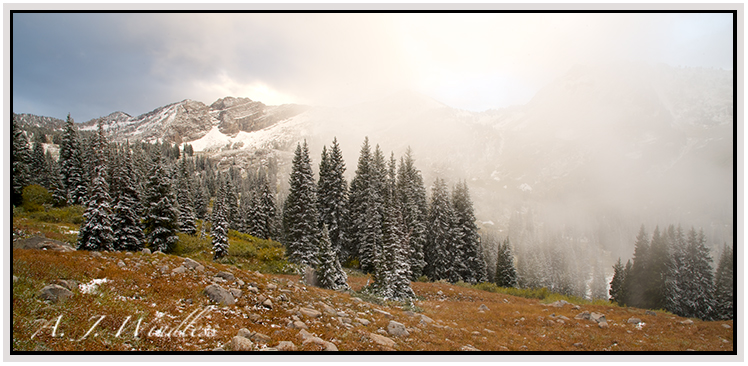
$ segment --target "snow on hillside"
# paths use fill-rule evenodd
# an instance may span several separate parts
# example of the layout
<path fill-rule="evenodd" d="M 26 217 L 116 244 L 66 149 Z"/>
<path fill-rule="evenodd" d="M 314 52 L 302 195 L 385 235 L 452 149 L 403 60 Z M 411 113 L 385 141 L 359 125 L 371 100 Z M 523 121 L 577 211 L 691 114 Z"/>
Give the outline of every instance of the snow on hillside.
<path fill-rule="evenodd" d="M 256 150 L 261 149 L 270 149 L 293 142 L 297 136 L 302 136 L 306 135 L 305 131 L 310 122 L 307 113 L 303 113 L 290 119 L 283 120 L 273 125 L 257 131 L 249 132 L 241 131 L 234 137 L 221 133 L 217 124 L 202 138 L 189 142 L 195 151 L 217 151 L 227 147 L 238 147 L 242 149 Z"/>

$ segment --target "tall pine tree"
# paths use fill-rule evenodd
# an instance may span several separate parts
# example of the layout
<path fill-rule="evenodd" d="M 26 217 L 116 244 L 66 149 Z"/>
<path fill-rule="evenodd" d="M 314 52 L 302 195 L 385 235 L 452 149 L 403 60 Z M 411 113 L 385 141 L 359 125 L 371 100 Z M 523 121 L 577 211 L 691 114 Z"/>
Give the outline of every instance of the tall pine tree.
<path fill-rule="evenodd" d="M 303 147 L 298 143 L 292 163 L 292 169 L 289 181 L 290 188 L 285 204 L 283 215 L 283 224 L 285 235 L 285 242 L 289 259 L 293 263 L 315 267 L 317 260 L 316 254 L 319 247 L 320 232 L 319 225 L 319 215 L 317 209 L 316 189 L 307 144 L 305 140 Z"/>
<path fill-rule="evenodd" d="M 348 190 L 347 183 L 344 176 L 345 166 L 340 148 L 336 139 L 333 139 L 329 155 L 325 147 L 323 147 L 322 158 L 320 164 L 318 190 L 319 210 L 321 222 L 329 228 L 330 239 L 334 251 L 339 260 L 343 260 L 351 255 L 344 253 L 346 238 L 345 222 L 348 216 L 348 210 L 347 206 L 348 198 Z"/>
<path fill-rule="evenodd" d="M 13 131 L 12 160 L 12 201 L 14 205 L 20 204 L 22 200 L 22 194 L 23 188 L 31 183 L 31 174 L 30 167 L 31 153 L 28 146 L 28 140 L 23 130 L 21 129 L 16 115 L 14 115 L 12 127 Z"/>
<path fill-rule="evenodd" d="M 453 266 L 452 263 L 455 259 L 454 255 L 449 251 L 453 246 L 454 235 L 453 231 L 454 213 L 450 202 L 446 184 L 442 179 L 437 178 L 433 187 L 427 223 L 430 229 L 427 231 L 426 244 L 424 248 L 425 258 L 426 262 L 425 273 L 431 280 L 450 279 L 450 271 Z"/>
<path fill-rule="evenodd" d="M 60 170 L 66 194 L 66 198 L 69 204 L 81 204 L 86 194 L 86 182 L 84 178 L 82 155 L 77 129 L 74 125 L 73 119 L 68 114 L 60 146 Z"/>
<path fill-rule="evenodd" d="M 462 264 L 462 267 L 453 269 L 453 272 L 463 281 L 470 283 L 486 282 L 488 279 L 485 259 L 483 257 L 483 251 L 475 219 L 473 204 L 470 198 L 467 183 L 464 181 L 455 186 L 453 193 L 453 203 L 455 215 L 455 242 L 458 243 L 455 254 L 461 256 L 461 260 L 453 262 Z"/>
<path fill-rule="evenodd" d="M 734 290 L 734 254 L 733 249 L 724 244 L 718 265 L 715 280 L 714 300 L 715 311 L 714 318 L 721 320 L 729 320 L 734 319 L 734 299 L 735 295 Z"/>
<path fill-rule="evenodd" d="M 347 276 L 342 267 L 332 247 L 327 227 L 323 224 L 322 235 L 319 242 L 318 257 L 318 264 L 317 273 L 320 287 L 335 290 L 342 290 L 350 288 L 347 283 Z"/>
<path fill-rule="evenodd" d="M 410 273 L 409 275 L 411 279 L 416 279 L 423 274 L 423 270 L 426 264 L 423 251 L 426 240 L 426 217 L 428 208 L 427 203 L 426 192 L 420 171 L 416 168 L 410 147 L 406 151 L 405 155 L 400 161 L 400 165 L 398 170 L 397 189 L 400 198 L 405 230 L 409 237 L 409 253 L 408 253 Z"/>
<path fill-rule="evenodd" d="M 145 238 L 138 213 L 140 200 L 139 192 L 134 179 L 132 161 L 129 150 L 129 146 L 125 145 L 124 155 L 122 164 L 117 166 L 113 179 L 117 182 L 118 192 L 115 193 L 116 199 L 114 203 L 112 225 L 114 237 L 114 250 L 141 251 L 145 244 Z"/>
<path fill-rule="evenodd" d="M 226 204 L 225 200 L 228 195 L 226 191 L 227 189 L 227 185 L 225 181 L 219 184 L 217 195 L 214 203 L 212 217 L 211 233 L 212 245 L 214 255 L 213 259 L 217 260 L 227 255 L 229 247 L 228 234 L 228 221 L 226 217 Z"/>
<path fill-rule="evenodd" d="M 610 297 L 610 301 L 622 306 L 625 305 L 624 292 L 624 285 L 625 281 L 626 273 L 625 269 L 621 262 L 620 257 L 617 262 L 613 267 L 614 271 L 614 275 L 611 281 L 609 293 Z"/>
<path fill-rule="evenodd" d="M 179 214 L 178 223 L 180 232 L 186 233 L 192 235 L 196 233 L 196 217 L 194 212 L 193 203 L 190 187 L 191 178 L 186 156 L 183 156 L 181 160 L 177 181 L 177 198 Z"/>
<path fill-rule="evenodd" d="M 504 287 L 517 287 L 518 283 L 518 280 L 513 257 L 511 250 L 509 238 L 507 237 L 503 242 L 498 245 L 495 282 L 497 286 Z"/>
<path fill-rule="evenodd" d="M 171 181 L 165 172 L 164 162 L 162 161 L 160 151 L 156 151 L 148 180 L 146 200 L 146 214 L 144 222 L 146 235 L 151 247 L 155 251 L 160 251 L 166 253 L 171 251 L 178 238 L 176 234 L 178 230 L 178 220 L 179 212 L 176 206 L 176 198 L 172 188 Z"/>
<path fill-rule="evenodd" d="M 103 134 L 102 124 L 99 122 L 98 131 L 98 137 L 95 141 L 94 147 L 95 165 L 92 184 L 89 187 L 87 194 L 87 208 L 84 214 L 85 221 L 80 227 L 78 241 L 78 250 L 101 251 L 109 251 L 114 250 L 114 234 L 111 221 L 112 213 L 111 205 L 112 203 L 109 193 L 109 186 L 105 178 L 107 168 L 103 150 L 107 147 L 106 140 Z"/>

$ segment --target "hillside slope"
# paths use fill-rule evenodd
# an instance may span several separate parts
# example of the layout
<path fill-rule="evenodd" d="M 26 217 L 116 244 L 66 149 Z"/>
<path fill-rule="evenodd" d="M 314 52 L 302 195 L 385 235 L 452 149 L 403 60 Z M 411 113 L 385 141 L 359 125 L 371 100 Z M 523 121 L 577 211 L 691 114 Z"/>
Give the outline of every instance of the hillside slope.
<path fill-rule="evenodd" d="M 213 262 L 192 261 L 173 255 L 136 253 L 75 251 L 61 252 L 27 249 L 13 249 L 13 351 L 158 351 L 253 350 L 274 349 L 308 351 L 324 350 L 355 351 L 455 351 L 466 350 L 501 351 L 733 351 L 733 321 L 707 322 L 680 318 L 667 313 L 600 305 L 549 303 L 444 283 L 412 283 L 418 297 L 409 311 L 398 303 L 376 304 L 362 300 L 360 294 L 331 291 L 305 285 L 298 276 L 263 274 Z M 52 282 L 72 287 L 72 295 L 60 303 L 42 299 L 39 291 Z M 236 294 L 236 304 L 222 305 L 210 300 L 205 291 L 213 283 Z M 355 290 L 361 289 L 369 279 L 353 275 L 348 281 Z M 604 321 L 584 319 L 585 313 L 593 319 L 602 316 Z"/>

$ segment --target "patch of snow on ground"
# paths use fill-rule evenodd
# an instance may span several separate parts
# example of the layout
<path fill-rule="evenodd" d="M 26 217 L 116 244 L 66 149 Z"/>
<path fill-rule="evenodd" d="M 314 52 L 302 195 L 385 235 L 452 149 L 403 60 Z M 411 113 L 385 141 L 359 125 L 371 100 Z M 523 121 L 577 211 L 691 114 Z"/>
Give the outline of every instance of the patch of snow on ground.
<path fill-rule="evenodd" d="M 92 279 L 89 283 L 85 284 L 80 284 L 79 287 L 81 293 L 92 293 L 90 294 L 96 293 L 97 289 L 100 284 L 108 282 L 109 281 L 105 278 L 101 279 Z"/>
<path fill-rule="evenodd" d="M 291 136 L 297 135 L 309 121 L 306 115 L 302 114 L 257 131 L 250 132 L 240 131 L 235 137 L 231 137 L 220 132 L 217 126 L 214 126 L 205 136 L 190 143 L 195 151 L 215 150 L 223 147 L 229 144 L 233 145 L 239 142 L 243 143 L 242 149 L 252 149 L 273 148 L 274 144 L 285 138 L 287 139 Z"/>

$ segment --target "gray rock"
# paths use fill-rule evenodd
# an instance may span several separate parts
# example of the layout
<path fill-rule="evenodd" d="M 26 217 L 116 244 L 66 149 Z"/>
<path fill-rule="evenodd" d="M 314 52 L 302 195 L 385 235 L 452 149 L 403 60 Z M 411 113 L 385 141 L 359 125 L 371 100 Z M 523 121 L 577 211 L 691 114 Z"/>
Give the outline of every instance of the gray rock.
<path fill-rule="evenodd" d="M 420 321 L 421 323 L 428 324 L 433 323 L 433 319 L 425 315 L 421 314 L 421 318 Z"/>
<path fill-rule="evenodd" d="M 632 317 L 627 320 L 627 323 L 632 324 L 637 324 L 642 322 L 642 320 L 638 318 Z"/>
<path fill-rule="evenodd" d="M 232 274 L 231 273 L 222 271 L 223 272 L 218 272 L 215 276 L 223 279 L 227 281 L 233 281 L 235 280 L 235 276 Z"/>
<path fill-rule="evenodd" d="M 251 292 L 256 294 L 260 292 L 259 291 L 256 287 L 249 286 L 247 289 L 247 291 Z"/>
<path fill-rule="evenodd" d="M 242 328 L 237 332 L 237 336 L 245 337 L 246 338 L 250 339 L 250 338 L 254 332 L 250 331 L 246 328 Z"/>
<path fill-rule="evenodd" d="M 687 319 L 685 320 L 680 322 L 680 324 L 689 325 L 695 324 L 694 323 L 691 319 Z"/>
<path fill-rule="evenodd" d="M 315 318 L 319 317 L 321 314 L 320 312 L 314 309 L 307 308 L 302 306 L 299 310 L 300 313 L 306 317 Z"/>
<path fill-rule="evenodd" d="M 198 262 L 190 258 L 185 258 L 183 264 L 183 265 L 185 268 L 194 269 L 201 264 L 198 263 Z"/>
<path fill-rule="evenodd" d="M 222 287 L 216 284 L 212 284 L 207 286 L 204 290 L 209 299 L 217 303 L 225 305 L 231 305 L 235 304 L 235 300 L 232 294 L 228 291 Z"/>
<path fill-rule="evenodd" d="M 63 302 L 69 298 L 73 296 L 73 293 L 68 289 L 58 285 L 52 284 L 46 286 L 40 291 L 39 296 L 41 299 L 50 301 L 54 303 Z"/>
<path fill-rule="evenodd" d="M 238 298 L 241 297 L 242 293 L 244 293 L 240 290 L 235 288 L 230 288 L 229 290 L 234 298 Z"/>
<path fill-rule="evenodd" d="M 479 308 L 477 309 L 480 311 L 488 311 L 489 309 L 485 304 L 481 304 Z"/>
<path fill-rule="evenodd" d="M 471 345 L 465 345 L 459 350 L 464 351 L 480 351 L 480 350 L 476 348 Z"/>
<path fill-rule="evenodd" d="M 13 275 L 13 283 L 16 283 L 17 282 L 19 278 L 17 276 Z"/>
<path fill-rule="evenodd" d="M 266 299 L 266 300 L 262 302 L 262 305 L 270 309 L 274 308 L 273 307 L 273 305 L 270 299 Z"/>
<path fill-rule="evenodd" d="M 271 342 L 271 338 L 270 337 L 266 335 L 261 333 L 255 332 L 254 334 L 253 332 L 249 338 L 253 341 L 259 343 L 264 343 L 266 344 Z"/>
<path fill-rule="evenodd" d="M 74 252 L 76 249 L 67 243 L 60 241 L 38 236 L 34 236 L 26 239 L 16 240 L 13 244 L 13 249 L 32 249 L 53 251 L 62 252 Z"/>
<path fill-rule="evenodd" d="M 594 312 L 590 314 L 590 320 L 594 321 L 597 323 L 605 322 L 606 320 L 605 315 L 601 313 Z"/>
<path fill-rule="evenodd" d="M 391 320 L 388 325 L 387 327 L 387 331 L 389 335 L 399 336 L 403 336 L 407 337 L 409 334 L 404 325 L 401 323 Z"/>
<path fill-rule="evenodd" d="M 277 289 L 277 285 L 276 285 L 272 283 L 271 283 L 267 285 L 267 289 L 270 290 L 275 290 Z"/>
<path fill-rule="evenodd" d="M 196 271 L 201 272 L 205 271 L 205 267 L 202 265 L 198 265 L 195 269 Z"/>
<path fill-rule="evenodd" d="M 318 303 L 321 307 L 323 311 L 329 315 L 333 316 L 337 315 L 337 311 L 332 307 L 324 303 L 320 302 L 321 303 Z"/>
<path fill-rule="evenodd" d="M 103 256 L 100 252 L 96 251 L 92 251 L 94 252 L 91 252 L 91 256 L 95 258 L 103 258 Z"/>
<path fill-rule="evenodd" d="M 386 347 L 394 348 L 395 344 L 396 344 L 395 341 L 387 337 L 374 333 L 370 333 L 367 335 L 373 342 Z"/>
<path fill-rule="evenodd" d="M 143 248 L 141 252 L 144 254 L 151 254 L 151 250 L 147 248 Z"/>
<path fill-rule="evenodd" d="M 77 290 L 78 286 L 78 281 L 72 280 L 66 280 L 58 279 L 53 281 L 52 280 L 51 284 L 55 284 L 63 287 L 71 291 Z"/>
<path fill-rule="evenodd" d="M 368 326 L 370 323 L 370 321 L 366 319 L 362 318 L 355 318 L 354 320 L 359 323 L 363 325 L 364 326 Z"/>
<path fill-rule="evenodd" d="M 316 270 L 309 266 L 306 266 L 304 270 L 304 282 L 306 285 L 319 287 L 319 282 Z"/>
<path fill-rule="evenodd" d="M 549 304 L 549 306 L 557 307 L 558 308 L 562 308 L 564 305 L 569 304 L 567 301 L 563 300 L 560 300 L 553 303 Z"/>
<path fill-rule="evenodd" d="M 152 253 L 155 255 L 164 255 L 166 254 L 161 251 L 156 251 Z"/>
<path fill-rule="evenodd" d="M 722 324 L 722 327 L 726 329 L 730 329 L 732 327 L 728 324 Z"/>
<path fill-rule="evenodd" d="M 122 268 L 126 267 L 126 265 L 124 261 L 120 260 L 121 261 L 118 261 L 117 265 L 120 267 L 124 267 Z"/>
<path fill-rule="evenodd" d="M 646 310 L 645 313 L 645 315 L 653 316 L 657 316 L 657 313 L 653 311 L 649 310 Z"/>
<path fill-rule="evenodd" d="M 237 285 L 241 287 L 245 285 L 245 282 L 240 279 L 237 279 L 236 281 Z"/>
<path fill-rule="evenodd" d="M 607 329 L 609 327 L 607 321 L 602 321 L 598 323 L 598 327 L 603 329 Z"/>
<path fill-rule="evenodd" d="M 288 341 L 280 341 L 278 345 L 274 346 L 279 351 L 296 351 L 297 347 L 292 342 Z"/>
<path fill-rule="evenodd" d="M 376 313 L 377 314 L 383 315 L 387 318 L 392 319 L 393 317 L 394 316 L 390 313 L 376 308 L 372 308 L 372 312 Z"/>
<path fill-rule="evenodd" d="M 234 336 L 231 341 L 230 345 L 232 351 L 251 351 L 255 349 L 254 343 L 249 339 L 245 337 L 239 336 Z"/>
<path fill-rule="evenodd" d="M 162 274 L 165 274 L 169 272 L 169 267 L 165 265 L 159 267 L 158 268 Z"/>
<path fill-rule="evenodd" d="M 363 300 L 359 298 L 355 297 L 354 297 L 350 299 L 352 300 L 350 301 L 353 301 L 355 303 L 363 303 Z"/>
<path fill-rule="evenodd" d="M 590 320 L 591 318 L 590 313 L 586 311 L 583 312 L 575 316 L 575 319 L 580 320 Z"/>
<path fill-rule="evenodd" d="M 184 274 L 186 272 L 186 268 L 182 266 L 180 266 L 175 268 L 171 271 L 172 273 L 173 274 Z"/>
<path fill-rule="evenodd" d="M 225 351 L 223 348 L 219 347 L 217 348 L 215 348 L 211 351 Z"/>
<path fill-rule="evenodd" d="M 297 329 L 308 329 L 308 326 L 303 322 L 299 320 L 297 320 L 292 322 L 292 328 Z"/>

